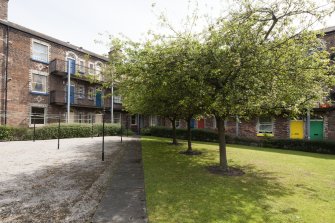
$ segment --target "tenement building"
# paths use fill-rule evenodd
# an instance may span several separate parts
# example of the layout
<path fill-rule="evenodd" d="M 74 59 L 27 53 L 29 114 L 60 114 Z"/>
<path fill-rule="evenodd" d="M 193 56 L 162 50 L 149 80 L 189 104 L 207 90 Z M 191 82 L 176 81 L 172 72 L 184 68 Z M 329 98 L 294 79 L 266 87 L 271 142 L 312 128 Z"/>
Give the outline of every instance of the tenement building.
<path fill-rule="evenodd" d="M 67 122 L 101 122 L 103 113 L 107 114 L 106 116 L 109 121 L 114 117 L 114 122 L 120 122 L 121 112 L 122 106 L 120 97 L 105 97 L 110 94 L 110 89 L 103 89 L 102 84 L 105 77 L 101 74 L 104 64 L 108 63 L 108 58 L 86 50 L 82 48 L 35 31 L 8 21 L 8 0 L 0 0 L 0 88 L 0 105 L 1 125 L 20 126 L 43 125 L 57 121 L 57 118 L 60 114 L 64 118 L 68 117 L 67 113 L 68 89 L 70 89 L 70 113 Z M 113 117 L 110 113 L 113 106 Z M 68 74 L 70 74 L 70 82 L 68 82 Z"/>

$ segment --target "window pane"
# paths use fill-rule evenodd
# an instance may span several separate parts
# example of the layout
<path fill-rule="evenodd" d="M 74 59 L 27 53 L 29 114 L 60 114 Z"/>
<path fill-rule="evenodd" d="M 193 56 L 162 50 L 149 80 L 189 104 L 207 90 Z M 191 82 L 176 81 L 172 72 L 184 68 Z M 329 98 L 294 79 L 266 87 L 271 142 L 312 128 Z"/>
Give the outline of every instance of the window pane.
<path fill-rule="evenodd" d="M 41 92 L 45 93 L 46 91 L 46 79 L 47 77 L 43 75 L 33 74 L 32 77 L 32 91 Z"/>
<path fill-rule="evenodd" d="M 48 46 L 38 43 L 34 42 L 33 45 L 33 59 L 40 60 L 38 61 L 48 62 Z"/>
<path fill-rule="evenodd" d="M 272 124 L 260 124 L 259 127 L 259 132 L 262 133 L 272 133 Z"/>
<path fill-rule="evenodd" d="M 45 108 L 36 107 L 32 107 L 31 110 L 31 124 L 45 124 L 44 115 Z"/>

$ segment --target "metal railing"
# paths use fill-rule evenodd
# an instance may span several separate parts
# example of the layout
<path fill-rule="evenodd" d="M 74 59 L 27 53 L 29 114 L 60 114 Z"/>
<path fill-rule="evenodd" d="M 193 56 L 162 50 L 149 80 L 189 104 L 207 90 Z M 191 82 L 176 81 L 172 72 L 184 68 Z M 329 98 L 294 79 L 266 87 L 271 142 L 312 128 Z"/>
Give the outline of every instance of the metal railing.
<path fill-rule="evenodd" d="M 70 68 L 70 74 L 74 76 L 73 77 L 77 78 L 86 79 L 93 78 L 93 80 L 100 81 L 104 81 L 104 78 L 102 74 L 101 75 L 101 70 L 95 69 L 78 64 L 74 64 L 73 66 L 68 67 L 68 61 L 66 61 L 58 59 L 55 59 L 50 62 L 49 67 L 49 72 L 61 75 L 67 75 Z"/>
<path fill-rule="evenodd" d="M 106 107 L 110 106 L 110 103 L 100 95 L 94 94 L 96 95 L 90 95 L 83 93 L 70 93 L 70 103 L 72 106 L 93 107 L 97 107 L 101 108 L 106 106 Z M 62 91 L 52 90 L 54 91 L 50 91 L 50 104 L 58 104 L 63 105 L 67 104 L 67 91 Z"/>

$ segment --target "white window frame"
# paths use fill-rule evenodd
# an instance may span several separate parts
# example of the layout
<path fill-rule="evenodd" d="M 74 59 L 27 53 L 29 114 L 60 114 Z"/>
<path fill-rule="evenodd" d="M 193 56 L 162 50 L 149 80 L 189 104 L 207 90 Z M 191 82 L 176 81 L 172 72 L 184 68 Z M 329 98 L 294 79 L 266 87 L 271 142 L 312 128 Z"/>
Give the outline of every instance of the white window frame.
<path fill-rule="evenodd" d="M 33 107 L 38 108 L 43 108 L 44 110 L 44 124 L 35 124 L 36 127 L 43 126 L 45 126 L 47 122 L 46 116 L 47 114 L 47 105 L 34 104 L 30 104 L 29 122 L 29 127 L 33 127 L 34 125 L 34 123 L 32 123 L 32 109 Z"/>
<path fill-rule="evenodd" d="M 180 119 L 176 119 L 178 120 L 175 120 L 175 127 L 177 128 L 181 128 L 181 123 Z"/>
<path fill-rule="evenodd" d="M 95 75 L 96 75 L 98 80 L 101 81 L 103 81 L 102 70 L 103 72 L 103 66 L 104 64 L 102 62 L 98 61 L 99 62 L 95 62 L 94 66 L 95 70 Z M 100 67 L 100 69 L 97 68 Z"/>
<path fill-rule="evenodd" d="M 93 62 L 89 62 L 88 71 L 90 75 L 95 75 L 95 64 Z M 91 64 L 93 66 L 91 69 Z"/>
<path fill-rule="evenodd" d="M 121 112 L 114 112 L 113 117 L 114 121 L 113 119 L 113 123 L 120 124 L 121 122 Z"/>
<path fill-rule="evenodd" d="M 78 72 L 84 74 L 85 74 L 85 60 L 79 59 L 78 62 L 79 60 L 78 68 Z"/>
<path fill-rule="evenodd" d="M 85 97 L 85 86 L 83 85 L 77 85 L 76 90 L 77 90 L 77 94 L 79 99 L 84 99 Z M 80 92 L 80 89 L 82 89 L 82 92 Z"/>
<path fill-rule="evenodd" d="M 30 76 L 29 74 L 30 78 L 29 89 L 31 93 L 43 94 L 47 94 L 48 92 L 48 78 L 49 74 L 45 72 L 43 72 L 36 70 L 30 70 Z M 45 91 L 37 91 L 33 89 L 33 76 L 36 75 L 45 76 Z"/>
<path fill-rule="evenodd" d="M 158 119 L 156 115 L 151 115 L 150 118 L 150 126 L 157 126 L 158 124 Z"/>
<path fill-rule="evenodd" d="M 271 116 L 269 119 L 272 121 L 268 122 L 261 122 L 261 118 L 259 116 L 257 124 L 257 136 L 263 136 L 267 135 L 269 136 L 273 136 L 274 132 L 274 120 Z M 261 130 L 261 126 L 264 125 L 271 126 L 271 131 L 266 132 Z M 267 118 L 269 117 L 265 117 Z"/>
<path fill-rule="evenodd" d="M 95 100 L 96 90 L 94 87 L 89 87 L 88 90 L 88 100 Z M 92 94 L 91 95 L 90 90 L 92 90 Z"/>
<path fill-rule="evenodd" d="M 50 59 L 50 44 L 41 41 L 36 39 L 32 39 L 31 42 L 31 59 L 35 61 L 45 63 L 49 63 Z M 38 44 L 42 45 L 46 47 L 47 47 L 47 51 L 46 60 L 40 59 L 42 58 L 37 58 L 37 56 L 33 54 L 37 52 L 34 51 L 34 45 L 35 43 Z"/>
<path fill-rule="evenodd" d="M 122 103 L 122 99 L 120 95 L 114 95 L 113 98 L 113 102 L 117 104 L 121 104 Z"/>

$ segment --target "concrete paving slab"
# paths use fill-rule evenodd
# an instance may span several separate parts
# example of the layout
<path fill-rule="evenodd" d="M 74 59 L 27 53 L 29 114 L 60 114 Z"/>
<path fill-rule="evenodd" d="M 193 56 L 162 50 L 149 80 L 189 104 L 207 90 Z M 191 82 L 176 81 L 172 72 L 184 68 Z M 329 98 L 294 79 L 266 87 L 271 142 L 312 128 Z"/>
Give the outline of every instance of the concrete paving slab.
<path fill-rule="evenodd" d="M 116 170 L 111 178 L 110 184 L 105 195 L 100 204 L 92 220 L 93 223 L 144 223 L 148 222 L 147 218 L 146 209 L 143 166 L 141 156 L 141 146 L 139 138 L 138 140 L 131 141 L 125 149 L 124 154 Z"/>

